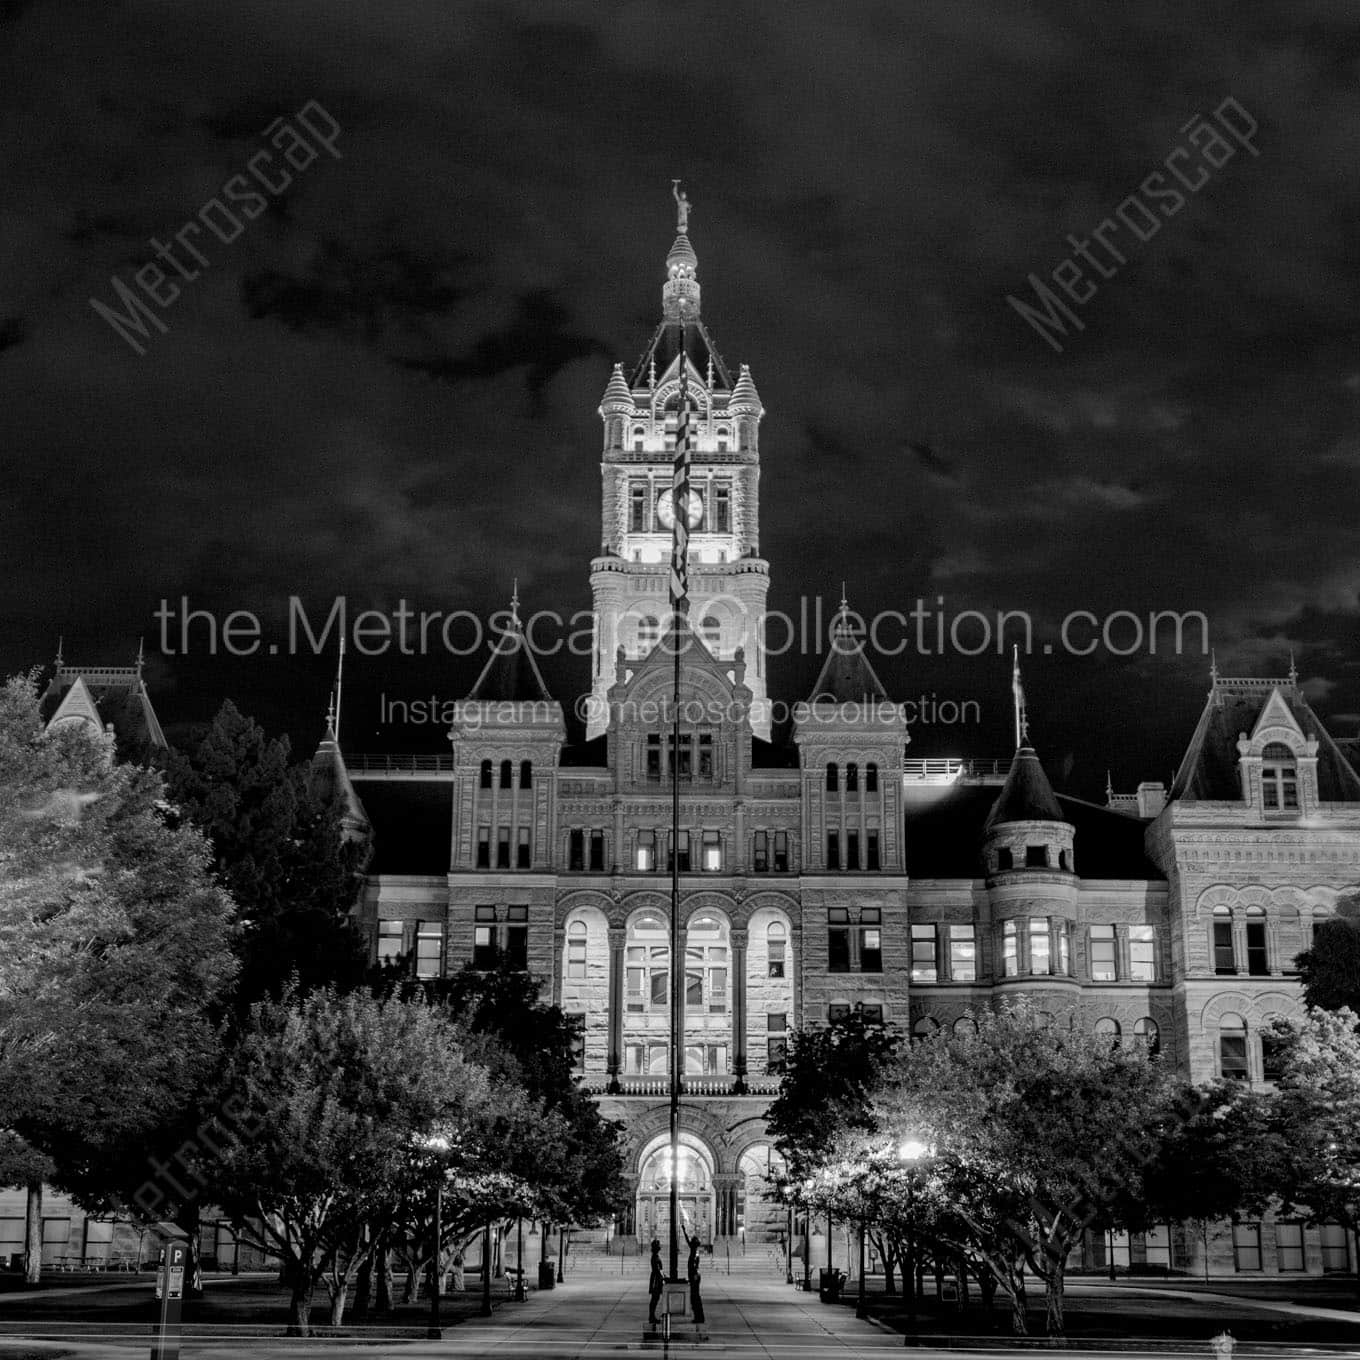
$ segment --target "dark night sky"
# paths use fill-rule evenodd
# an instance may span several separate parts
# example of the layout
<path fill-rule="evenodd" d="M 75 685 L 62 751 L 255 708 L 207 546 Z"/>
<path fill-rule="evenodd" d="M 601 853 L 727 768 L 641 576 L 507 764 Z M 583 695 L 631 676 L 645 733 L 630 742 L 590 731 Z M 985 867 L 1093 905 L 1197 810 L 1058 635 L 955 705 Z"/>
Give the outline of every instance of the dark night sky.
<path fill-rule="evenodd" d="M 669 179 L 685 178 L 708 323 L 728 363 L 750 362 L 762 397 L 762 542 L 779 610 L 815 594 L 872 612 L 945 596 L 946 611 L 1028 609 L 1041 641 L 1068 610 L 1202 610 L 1226 674 L 1283 674 L 1292 646 L 1312 701 L 1342 735 L 1360 723 L 1360 435 L 1357 260 L 1360 19 L 1352 4 L 948 1 L 906 4 L 446 3 L 442 0 L 8 1 L 0 4 L 0 103 L 5 125 L 0 281 L 1 663 L 7 672 L 49 660 L 63 632 L 68 660 L 129 662 L 162 596 L 277 619 L 294 593 L 322 613 L 338 593 L 359 608 L 494 611 L 517 573 L 527 608 L 585 609 L 599 520 L 597 403 L 613 360 L 633 361 L 655 323 L 674 216 Z M 1081 792 L 1168 776 L 1189 737 L 1207 682 L 1208 657 L 1036 655 L 1025 664 L 1034 735 L 1057 781 Z M 1186 138 L 1181 126 L 1232 96 L 1259 121 L 1259 158 L 1237 153 L 1154 235 L 1079 310 L 1086 329 L 1054 354 L 1004 301 L 1050 270 Z M 232 244 L 204 240 L 209 266 L 184 288 L 140 358 L 89 307 L 132 274 L 263 146 L 265 126 L 315 99 L 340 122 L 340 155 L 308 166 Z M 309 747 L 319 735 L 331 662 L 266 656 L 230 662 L 198 654 L 152 659 L 154 698 L 167 724 L 205 718 L 225 694 Z M 1010 725 L 1007 658 L 919 657 L 913 650 L 878 667 L 893 695 L 979 700 L 980 726 L 914 729 L 913 752 L 1006 755 Z M 345 741 L 356 749 L 443 748 L 439 729 L 395 731 L 380 722 L 377 697 L 462 696 L 476 662 L 351 657 Z M 820 660 L 787 656 L 773 665 L 772 691 L 798 698 Z M 585 661 L 546 665 L 565 704 L 587 685 Z"/>

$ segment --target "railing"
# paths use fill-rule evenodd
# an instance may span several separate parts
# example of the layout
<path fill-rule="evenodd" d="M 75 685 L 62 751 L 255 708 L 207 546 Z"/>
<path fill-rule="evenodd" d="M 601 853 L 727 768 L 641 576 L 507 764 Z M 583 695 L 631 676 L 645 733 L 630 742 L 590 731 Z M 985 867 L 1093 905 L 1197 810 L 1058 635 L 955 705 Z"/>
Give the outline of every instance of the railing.
<path fill-rule="evenodd" d="M 735 1094 L 736 1078 L 731 1076 L 686 1077 L 681 1098 L 728 1096 Z M 616 1090 L 611 1093 L 623 1096 L 668 1097 L 670 1092 L 669 1078 L 664 1076 L 634 1077 L 619 1077 Z M 746 1094 L 756 1096 L 773 1096 L 779 1092 L 779 1079 L 771 1075 L 746 1078 Z M 587 1094 L 598 1095 L 610 1094 L 610 1078 L 604 1074 L 590 1074 L 581 1079 L 581 1087 Z"/>
<path fill-rule="evenodd" d="M 1010 760 L 973 760 L 945 757 L 906 759 L 903 766 L 903 780 L 905 785 L 946 785 L 961 781 L 989 782 L 1003 780 L 1010 768 Z"/>
<path fill-rule="evenodd" d="M 356 754 L 345 756 L 345 765 L 352 777 L 405 777 L 409 778 L 428 777 L 432 775 L 452 775 L 455 769 L 453 755 L 431 754 Z"/>

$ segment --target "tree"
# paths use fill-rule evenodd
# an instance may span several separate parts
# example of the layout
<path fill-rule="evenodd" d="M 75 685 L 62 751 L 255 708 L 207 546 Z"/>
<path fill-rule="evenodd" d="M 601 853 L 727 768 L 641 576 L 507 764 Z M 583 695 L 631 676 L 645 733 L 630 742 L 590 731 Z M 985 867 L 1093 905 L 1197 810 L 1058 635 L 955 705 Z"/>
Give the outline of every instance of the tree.
<path fill-rule="evenodd" d="M 1316 923 L 1311 947 L 1297 955 L 1295 962 L 1303 984 L 1305 1001 L 1310 1006 L 1332 1011 L 1345 1007 L 1360 1014 L 1360 889 L 1341 895 L 1337 900 L 1335 917 Z"/>
<path fill-rule="evenodd" d="M 166 754 L 169 796 L 184 817 L 199 827 L 211 840 L 216 868 L 238 904 L 242 919 L 241 970 L 235 997 L 238 1014 L 244 1015 L 256 1000 L 278 998 L 294 979 L 301 992 L 324 986 L 345 991 L 364 984 L 368 955 L 350 914 L 361 889 L 365 847 L 343 837 L 338 806 L 312 794 L 307 764 L 292 764 L 287 738 L 269 739 L 259 726 L 227 700 L 203 734 L 185 750 Z"/>
<path fill-rule="evenodd" d="M 989 1213 L 972 1212 L 967 1198 L 959 1201 L 981 1249 L 997 1262 L 1022 1252 L 1030 1270 L 1044 1282 L 1048 1335 L 1062 1336 L 1066 1258 L 1089 1223 L 1140 1194 L 1143 1169 L 1174 1118 L 1171 1080 L 1142 1046 L 1112 1047 L 1107 1039 L 1043 1016 L 1027 1002 L 1019 1001 L 976 1014 L 976 1032 L 938 1031 L 903 1051 L 877 1102 L 878 1124 L 896 1140 L 914 1137 L 934 1146 L 934 1159 L 958 1182 L 975 1186 Z"/>
<path fill-rule="evenodd" d="M 488 1073 L 463 1055 L 459 1034 L 447 1019 L 420 1001 L 378 1000 L 362 992 L 344 995 L 322 990 L 255 1003 L 223 1084 L 221 1140 L 200 1171 L 243 1238 L 283 1257 L 292 1286 L 289 1334 L 306 1336 L 316 1284 L 324 1281 L 331 1298 L 333 1320 L 338 1326 L 348 1285 L 375 1245 L 371 1226 L 387 1222 L 420 1173 L 422 1139 L 442 1138 L 447 1169 L 457 1174 L 483 1171 L 489 1157 L 487 1109 L 491 1101 Z"/>
<path fill-rule="evenodd" d="M 1303 1211 L 1312 1224 L 1336 1223 L 1349 1230 L 1360 1260 L 1360 1035 L 1357 1015 L 1348 1008 L 1333 1012 L 1314 1007 L 1300 1020 L 1275 1022 L 1274 1036 L 1283 1046 L 1282 1074 L 1277 1085 L 1277 1111 L 1281 1141 L 1287 1151 L 1277 1189 L 1282 1202 Z M 1360 1295 L 1360 1270 L 1356 1290 Z"/>
<path fill-rule="evenodd" d="M 152 769 L 115 764 L 110 743 L 76 726 L 44 732 L 33 677 L 9 680 L 0 696 L 0 1127 L 19 1134 L 30 1156 L 49 1158 L 51 1178 L 88 1206 L 98 1206 L 106 1195 L 108 1163 L 184 1108 L 218 1053 L 218 1036 L 210 1011 L 233 982 L 232 902 L 213 877 L 209 847 L 197 831 L 168 817 L 162 778 Z M 30 1249 L 30 1266 L 35 1269 L 41 1253 Z"/>

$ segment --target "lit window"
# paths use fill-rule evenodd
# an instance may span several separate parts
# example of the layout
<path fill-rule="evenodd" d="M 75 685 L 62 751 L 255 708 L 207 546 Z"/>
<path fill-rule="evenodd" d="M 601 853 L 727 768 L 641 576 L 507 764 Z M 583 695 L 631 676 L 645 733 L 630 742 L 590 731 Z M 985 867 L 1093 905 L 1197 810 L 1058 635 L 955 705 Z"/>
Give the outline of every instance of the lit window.
<path fill-rule="evenodd" d="M 1156 928 L 1149 925 L 1134 925 L 1129 928 L 1130 956 L 1130 976 L 1134 981 L 1156 981 Z"/>
<path fill-rule="evenodd" d="M 418 928 L 416 940 L 416 977 L 424 979 L 440 977 L 442 968 L 443 928 L 441 924 L 433 923 L 421 923 Z"/>
<path fill-rule="evenodd" d="M 955 981 L 976 981 L 976 947 L 974 927 L 968 924 L 962 925 L 949 925 L 949 948 L 950 952 L 949 965 L 951 979 Z"/>
<path fill-rule="evenodd" d="M 911 929 L 911 956 L 910 977 L 913 982 L 937 982 L 938 973 L 936 951 L 936 927 L 932 924 L 912 924 Z"/>
<path fill-rule="evenodd" d="M 1111 925 L 1092 925 L 1090 929 L 1090 973 L 1092 981 L 1098 982 L 1113 981 L 1117 980 L 1117 964 L 1115 927 Z"/>
<path fill-rule="evenodd" d="M 1055 972 L 1064 977 L 1072 974 L 1071 923 L 1065 920 L 1055 921 L 1053 934 L 1057 952 Z"/>
<path fill-rule="evenodd" d="M 1048 975 L 1051 971 L 1051 937 L 1050 924 L 1047 918 L 1033 918 L 1029 921 L 1030 973 L 1037 975 Z"/>
<path fill-rule="evenodd" d="M 490 969 L 496 966 L 496 938 L 495 925 L 497 913 L 494 906 L 477 906 L 475 910 L 473 966 L 478 969 Z"/>
<path fill-rule="evenodd" d="M 1002 950 L 1003 976 L 1014 976 L 1018 974 L 1018 923 L 1014 920 L 1007 920 L 1003 926 Z"/>
<path fill-rule="evenodd" d="M 638 871 L 651 872 L 655 870 L 657 865 L 656 846 L 656 832 L 652 830 L 638 831 L 638 836 L 635 857 L 635 867 Z"/>
<path fill-rule="evenodd" d="M 1264 748 L 1262 760 L 1262 781 L 1263 805 L 1266 810 L 1286 811 L 1298 809 L 1297 767 L 1294 753 L 1282 743 L 1270 743 Z"/>
<path fill-rule="evenodd" d="M 403 923 L 398 920 L 380 920 L 378 924 L 377 951 L 377 961 L 379 965 L 394 964 L 398 962 L 403 951 Z"/>

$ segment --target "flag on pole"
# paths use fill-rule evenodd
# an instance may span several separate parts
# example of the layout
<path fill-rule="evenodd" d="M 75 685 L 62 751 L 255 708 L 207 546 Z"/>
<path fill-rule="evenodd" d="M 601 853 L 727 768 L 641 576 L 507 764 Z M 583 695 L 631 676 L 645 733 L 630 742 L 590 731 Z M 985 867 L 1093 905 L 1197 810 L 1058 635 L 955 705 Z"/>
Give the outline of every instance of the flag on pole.
<path fill-rule="evenodd" d="M 679 410 L 678 409 L 672 485 L 673 537 L 670 583 L 671 607 L 682 614 L 688 610 L 688 558 L 690 483 L 691 460 L 685 348 L 684 342 L 685 326 L 681 323 Z"/>
<path fill-rule="evenodd" d="M 1024 745 L 1027 738 L 1026 702 L 1021 680 L 1021 675 L 1018 658 L 1018 644 L 1013 649 L 1013 672 L 1012 681 L 1015 715 L 1016 749 Z"/>

